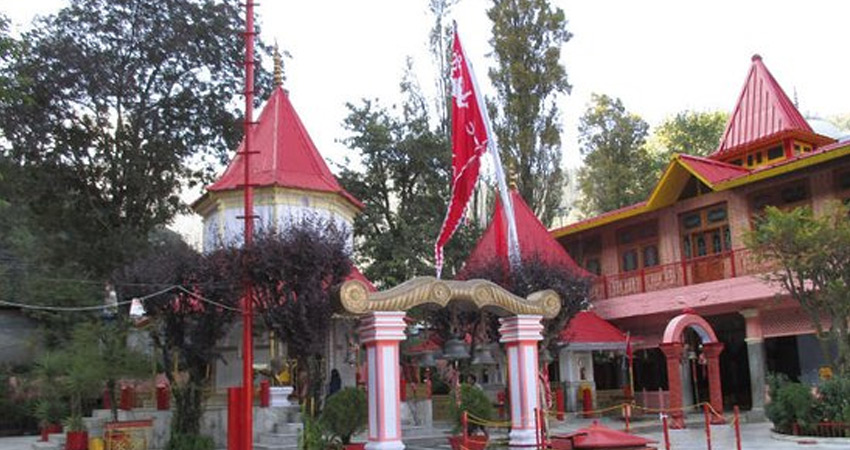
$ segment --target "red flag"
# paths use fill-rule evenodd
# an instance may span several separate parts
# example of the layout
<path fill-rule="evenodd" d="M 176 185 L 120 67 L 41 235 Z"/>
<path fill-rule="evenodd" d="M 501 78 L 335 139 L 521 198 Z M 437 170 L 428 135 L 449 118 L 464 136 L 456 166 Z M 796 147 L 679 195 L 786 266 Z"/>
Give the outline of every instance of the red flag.
<path fill-rule="evenodd" d="M 443 263 L 443 248 L 459 226 L 478 179 L 481 157 L 487 149 L 488 135 L 483 110 L 483 105 L 479 104 L 479 97 L 475 92 L 474 80 L 455 29 L 451 66 L 452 116 L 452 193 L 445 219 L 435 245 L 435 256 L 438 279 Z"/>

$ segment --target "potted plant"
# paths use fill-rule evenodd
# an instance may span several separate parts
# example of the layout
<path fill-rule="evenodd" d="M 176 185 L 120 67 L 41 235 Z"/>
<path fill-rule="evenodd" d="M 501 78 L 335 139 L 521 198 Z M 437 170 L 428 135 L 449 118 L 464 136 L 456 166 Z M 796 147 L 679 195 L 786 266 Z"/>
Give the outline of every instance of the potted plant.
<path fill-rule="evenodd" d="M 64 421 L 66 440 L 65 450 L 86 450 L 88 447 L 88 431 L 84 423 L 82 416 L 78 414 L 73 414 Z"/>
<path fill-rule="evenodd" d="M 368 409 L 366 395 L 360 388 L 346 387 L 327 398 L 320 420 L 327 431 L 332 435 L 332 439 L 348 450 L 362 450 L 366 443 L 351 443 L 352 436 L 367 429 Z"/>
<path fill-rule="evenodd" d="M 481 450 L 486 447 L 489 439 L 486 429 L 480 422 L 493 420 L 494 414 L 494 408 L 489 398 L 480 387 L 468 384 L 460 384 L 460 403 L 451 402 L 451 412 L 454 423 L 453 436 L 448 437 L 452 450 Z M 463 420 L 464 412 L 474 420 L 467 420 L 465 431 Z"/>
<path fill-rule="evenodd" d="M 63 414 L 61 403 L 54 397 L 46 394 L 44 397 L 38 399 L 35 404 L 33 414 L 38 421 L 41 432 L 41 441 L 47 442 L 50 433 L 62 433 L 62 427 L 59 422 Z"/>
<path fill-rule="evenodd" d="M 33 373 L 39 397 L 35 404 L 33 414 L 38 419 L 41 432 L 41 441 L 47 441 L 50 433 L 62 433 L 61 419 L 66 413 L 62 405 L 59 381 L 66 371 L 66 362 L 60 353 L 52 351 L 41 354 L 36 361 Z"/>

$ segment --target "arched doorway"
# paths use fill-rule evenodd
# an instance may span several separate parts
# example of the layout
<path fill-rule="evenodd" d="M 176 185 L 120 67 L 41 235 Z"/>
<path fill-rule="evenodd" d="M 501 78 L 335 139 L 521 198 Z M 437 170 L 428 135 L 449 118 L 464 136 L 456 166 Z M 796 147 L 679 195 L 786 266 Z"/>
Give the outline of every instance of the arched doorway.
<path fill-rule="evenodd" d="M 542 339 L 542 319 L 555 317 L 561 307 L 560 299 L 554 291 L 548 290 L 535 292 L 523 299 L 486 280 L 439 280 L 433 277 L 417 277 L 386 291 L 370 292 L 362 282 L 355 280 L 346 281 L 340 288 L 339 299 L 344 309 L 362 317 L 359 331 L 361 342 L 366 348 L 368 419 L 368 437 L 367 450 L 403 450 L 400 415 L 399 383 L 399 342 L 404 339 L 404 317 L 408 309 L 423 304 L 434 304 L 444 307 L 453 301 L 469 302 L 480 309 L 487 308 L 501 312 L 500 341 L 505 344 L 508 363 L 508 387 L 511 409 L 511 428 L 508 444 L 513 447 L 528 447 L 535 444 L 537 429 L 535 414 L 539 399 L 537 342 Z"/>
<path fill-rule="evenodd" d="M 688 312 L 675 317 L 668 323 L 663 335 L 662 342 L 659 346 L 666 358 L 671 414 L 671 428 L 684 428 L 683 395 L 683 388 L 680 376 L 685 347 L 683 337 L 687 328 L 695 332 L 701 341 L 703 354 L 706 360 L 708 372 L 710 406 L 717 414 L 712 415 L 712 423 L 723 423 L 722 411 L 723 407 L 720 375 L 719 356 L 723 348 L 710 324 L 703 318 L 696 314 Z"/>

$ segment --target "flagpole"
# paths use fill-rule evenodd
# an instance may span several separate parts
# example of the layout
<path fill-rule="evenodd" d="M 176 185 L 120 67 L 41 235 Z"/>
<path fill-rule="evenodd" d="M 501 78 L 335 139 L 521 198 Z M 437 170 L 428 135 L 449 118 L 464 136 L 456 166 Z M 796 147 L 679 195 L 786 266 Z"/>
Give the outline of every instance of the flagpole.
<path fill-rule="evenodd" d="M 633 351 L 631 343 L 630 330 L 627 333 L 627 357 L 628 361 L 629 381 L 630 394 L 633 398 L 635 397 L 634 386 L 634 381 L 633 358 Z"/>
<path fill-rule="evenodd" d="M 482 115 L 487 137 L 487 145 L 492 157 L 499 192 L 503 206 L 508 230 L 508 252 L 511 271 L 517 270 L 521 264 L 521 260 L 518 236 L 516 227 L 513 203 L 510 196 L 503 167 L 500 159 L 496 136 L 492 131 L 492 127 L 488 111 L 477 82 L 472 65 L 468 58 L 463 58 L 470 76 L 475 97 Z M 460 40 L 456 22 L 453 22 L 455 39 Z"/>

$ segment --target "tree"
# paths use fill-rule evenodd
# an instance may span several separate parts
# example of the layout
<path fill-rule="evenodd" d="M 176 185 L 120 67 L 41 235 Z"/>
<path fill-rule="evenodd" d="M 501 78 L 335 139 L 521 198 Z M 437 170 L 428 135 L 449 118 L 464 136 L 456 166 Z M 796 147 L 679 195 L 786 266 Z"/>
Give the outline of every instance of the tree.
<path fill-rule="evenodd" d="M 209 382 L 208 367 L 221 358 L 217 345 L 227 334 L 235 320 L 242 291 L 242 256 L 237 248 L 223 248 L 203 255 L 199 254 L 184 243 L 158 245 L 148 254 L 112 275 L 121 290 L 120 295 L 125 301 L 135 297 L 148 297 L 143 304 L 151 321 L 150 335 L 170 384 L 176 408 L 171 422 L 172 440 L 176 442 L 187 436 L 199 436 L 205 388 Z M 165 287 L 181 287 L 158 295 L 150 296 Z"/>
<path fill-rule="evenodd" d="M 593 94 L 588 108 L 580 120 L 579 129 L 579 138 L 584 165 L 579 171 L 578 182 L 583 195 L 580 205 L 582 212 L 587 215 L 591 215 L 613 210 L 645 200 L 654 185 L 655 174 L 652 168 L 652 161 L 644 145 L 648 130 L 648 124 L 638 116 L 626 111 L 621 99 L 613 99 L 605 95 Z"/>
<path fill-rule="evenodd" d="M 656 159 L 660 170 L 665 168 L 674 153 L 680 153 L 698 156 L 709 156 L 718 146 L 729 117 L 727 113 L 718 111 L 706 112 L 683 111 L 666 120 L 656 128 L 651 141 L 656 147 L 650 151 Z"/>
<path fill-rule="evenodd" d="M 507 155 L 507 163 L 515 172 L 518 190 L 544 224 L 549 225 L 554 217 L 561 200 L 564 177 L 560 164 L 562 159 L 560 114 L 557 104 L 560 94 L 569 93 L 571 89 L 564 66 L 560 64 L 561 47 L 573 36 L 567 31 L 564 11 L 559 8 L 551 8 L 547 0 L 495 0 L 487 15 L 493 23 L 493 37 L 491 41 L 496 67 L 490 70 L 489 75 L 497 91 L 496 100 L 489 105 L 499 146 Z"/>
<path fill-rule="evenodd" d="M 33 232 L 43 237 L 51 261 L 58 266 L 73 260 L 83 272 L 102 277 L 144 249 L 149 231 L 168 222 L 184 207 L 177 194 L 183 185 L 196 183 L 211 173 L 211 158 L 223 159 L 227 150 L 235 147 L 239 137 L 237 98 L 242 85 L 242 19 L 238 3 L 202 0 L 183 0 L 160 3 L 137 0 L 74 0 L 57 14 L 40 20 L 22 39 L 26 46 L 9 65 L 10 90 L 19 94 L 0 104 L 0 128 L 9 144 L 2 157 L 17 174 L 10 200 L 31 206 Z M 200 161 L 206 162 L 201 170 L 192 168 Z"/>
<path fill-rule="evenodd" d="M 270 230 L 257 236 L 251 247 L 245 250 L 245 272 L 254 287 L 256 310 L 268 330 L 287 345 L 289 357 L 297 358 L 299 367 L 307 367 L 310 386 L 310 399 L 301 399 L 315 406 L 319 405 L 324 392 L 324 369 L 321 365 L 318 357 L 326 352 L 327 334 L 331 327 L 331 317 L 335 311 L 331 301 L 331 290 L 345 280 L 352 269 L 347 246 L 349 235 L 331 222 L 314 218 L 306 218 L 299 223 L 280 231 Z"/>
<path fill-rule="evenodd" d="M 517 270 L 512 271 L 503 264 L 497 262 L 474 270 L 465 274 L 466 279 L 484 279 L 489 280 L 518 296 L 524 298 L 535 292 L 548 289 L 554 290 L 560 296 L 561 308 L 556 317 L 544 321 L 543 340 L 539 347 L 546 349 L 555 349 L 559 335 L 575 314 L 587 307 L 590 285 L 590 280 L 582 277 L 563 267 L 546 262 L 536 255 L 528 255 L 523 258 L 522 266 Z M 444 312 L 436 314 L 435 321 L 439 328 L 447 328 L 449 315 Z M 477 323 L 480 316 L 476 313 L 461 319 L 466 322 L 466 326 Z M 496 335 L 498 323 L 493 320 L 490 325 L 490 335 Z"/>
<path fill-rule="evenodd" d="M 850 374 L 850 293 L 850 225 L 847 208 L 837 204 L 821 216 L 815 216 L 809 207 L 797 208 L 791 211 L 783 211 L 774 207 L 767 207 L 755 228 L 745 239 L 760 261 L 775 263 L 775 271 L 766 276 L 766 280 L 777 283 L 795 300 L 810 317 L 819 338 L 826 362 L 831 362 L 840 374 Z M 830 346 L 831 341 L 837 343 L 837 354 L 833 355 Z"/>

